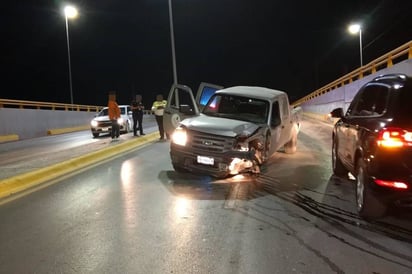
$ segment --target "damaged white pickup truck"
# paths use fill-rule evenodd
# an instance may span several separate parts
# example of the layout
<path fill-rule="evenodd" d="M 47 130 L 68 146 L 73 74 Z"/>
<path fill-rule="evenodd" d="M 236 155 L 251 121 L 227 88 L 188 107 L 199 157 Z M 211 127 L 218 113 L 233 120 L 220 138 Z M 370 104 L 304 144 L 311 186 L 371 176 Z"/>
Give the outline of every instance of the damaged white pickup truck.
<path fill-rule="evenodd" d="M 179 172 L 190 172 L 209 175 L 218 178 L 222 178 L 246 172 L 255 173 L 260 173 L 260 167 L 277 151 L 283 148 L 285 153 L 292 153 L 296 151 L 299 128 L 299 110 L 291 108 L 286 92 L 260 87 L 238 86 L 217 90 L 210 98 L 204 106 L 199 104 L 195 99 L 191 90 L 187 86 L 175 85 L 170 92 L 164 118 L 165 129 L 171 139 L 170 150 L 171 161 L 175 170 Z M 197 99 L 201 97 L 198 90 Z"/>

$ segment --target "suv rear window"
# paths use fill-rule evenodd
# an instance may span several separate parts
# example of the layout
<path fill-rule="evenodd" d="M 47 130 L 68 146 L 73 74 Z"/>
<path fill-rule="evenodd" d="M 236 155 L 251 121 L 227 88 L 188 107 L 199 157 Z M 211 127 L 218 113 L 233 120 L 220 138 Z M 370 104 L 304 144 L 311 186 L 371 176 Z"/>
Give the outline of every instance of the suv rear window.
<path fill-rule="evenodd" d="M 412 87 L 410 86 L 404 86 L 400 91 L 398 99 L 399 104 L 398 111 L 396 111 L 397 116 L 396 114 L 398 120 L 404 121 L 411 125 L 412 127 L 412 109 L 411 105 L 412 99 Z"/>
<path fill-rule="evenodd" d="M 351 115 L 356 116 L 378 116 L 383 115 L 386 111 L 388 99 L 389 91 L 388 87 L 383 85 L 369 85 L 363 89 L 363 90 L 359 95 L 351 112 Z"/>

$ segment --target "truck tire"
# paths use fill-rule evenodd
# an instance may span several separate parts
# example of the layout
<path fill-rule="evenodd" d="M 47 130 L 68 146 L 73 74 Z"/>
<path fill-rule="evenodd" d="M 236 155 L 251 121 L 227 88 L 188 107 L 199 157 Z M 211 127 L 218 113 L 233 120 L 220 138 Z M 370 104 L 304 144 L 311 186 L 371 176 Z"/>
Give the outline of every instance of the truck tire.
<path fill-rule="evenodd" d="M 290 154 L 292 154 L 296 152 L 297 148 L 297 132 L 294 126 L 294 129 L 292 131 L 292 135 L 290 140 L 284 145 L 284 149 L 285 153 Z"/>
<path fill-rule="evenodd" d="M 172 165 L 175 171 L 179 173 L 187 173 L 188 171 L 184 168 L 176 164 L 172 163 Z"/>
<path fill-rule="evenodd" d="M 387 206 L 383 202 L 378 199 L 371 193 L 370 186 L 368 182 L 369 177 L 364 162 L 362 158 L 360 158 L 357 165 L 356 184 L 356 200 L 357 210 L 360 217 L 367 219 L 376 219 L 384 216 L 387 210 Z"/>
<path fill-rule="evenodd" d="M 270 156 L 271 139 L 271 135 L 269 131 L 266 135 L 265 142 L 264 150 L 262 154 L 262 163 L 266 162 L 269 158 L 271 155 Z"/>
<path fill-rule="evenodd" d="M 335 137 L 333 140 L 332 149 L 332 166 L 333 172 L 336 176 L 341 177 L 347 177 L 348 171 L 344 166 L 341 161 L 338 155 L 338 148 L 337 144 L 338 142 Z"/>

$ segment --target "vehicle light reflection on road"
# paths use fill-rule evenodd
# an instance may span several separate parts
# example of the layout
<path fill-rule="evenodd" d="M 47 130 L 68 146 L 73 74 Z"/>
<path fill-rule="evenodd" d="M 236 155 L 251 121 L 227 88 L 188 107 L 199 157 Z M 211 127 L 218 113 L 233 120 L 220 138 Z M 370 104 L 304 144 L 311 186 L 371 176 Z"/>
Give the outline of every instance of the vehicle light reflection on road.
<path fill-rule="evenodd" d="M 239 174 L 232 177 L 233 182 L 234 181 L 241 181 L 246 179 L 244 175 L 243 174 Z"/>
<path fill-rule="evenodd" d="M 174 206 L 175 218 L 176 216 L 178 220 L 183 219 L 181 218 L 185 219 L 189 218 L 189 214 L 190 200 L 185 197 L 178 197 L 175 202 Z"/>
<path fill-rule="evenodd" d="M 121 182 L 123 187 L 127 189 L 131 184 L 131 177 L 132 179 L 131 173 L 133 173 L 133 166 L 131 162 L 132 161 L 126 161 L 122 163 L 120 175 L 121 177 Z"/>
<path fill-rule="evenodd" d="M 122 163 L 120 174 L 121 180 L 121 190 L 122 196 L 123 206 L 124 226 L 128 233 L 133 233 L 134 229 L 137 224 L 136 222 L 137 218 L 137 207 L 138 203 L 136 202 L 136 198 L 135 196 L 137 192 L 135 189 L 137 187 L 136 182 L 132 179 L 135 178 L 134 174 L 136 171 L 132 161 L 129 160 Z"/>

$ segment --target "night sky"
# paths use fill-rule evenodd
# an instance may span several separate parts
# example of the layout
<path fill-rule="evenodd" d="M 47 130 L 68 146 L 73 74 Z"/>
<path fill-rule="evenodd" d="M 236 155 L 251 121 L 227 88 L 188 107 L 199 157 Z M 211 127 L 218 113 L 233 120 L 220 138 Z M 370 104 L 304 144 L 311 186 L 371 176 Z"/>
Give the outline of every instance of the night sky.
<path fill-rule="evenodd" d="M 405 43 L 412 41 L 412 0 L 362 1 L 358 0 L 332 1 L 224 0 L 172 0 L 178 83 L 190 86 L 195 92 L 201 81 L 225 86 L 244 85 L 262 86 L 286 91 L 293 101 L 359 67 L 359 36 L 350 35 L 347 31 L 348 24 L 355 21 L 363 23 L 363 60 L 365 64 Z M 168 0 L 81 0 L 69 2 L 78 8 L 80 17 L 69 21 L 69 31 L 74 104 L 106 105 L 108 91 L 115 90 L 118 95 L 118 102 L 128 104 L 133 95 L 142 94 L 145 105 L 150 105 L 157 94 L 167 95 L 173 80 Z M 70 103 L 67 45 L 63 5 L 68 2 L 58 1 L 18 1 L 10 0 L 2 4 L 1 15 L 1 63 L 2 85 L 0 98 L 52 102 Z"/>

